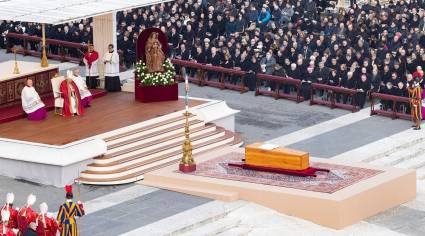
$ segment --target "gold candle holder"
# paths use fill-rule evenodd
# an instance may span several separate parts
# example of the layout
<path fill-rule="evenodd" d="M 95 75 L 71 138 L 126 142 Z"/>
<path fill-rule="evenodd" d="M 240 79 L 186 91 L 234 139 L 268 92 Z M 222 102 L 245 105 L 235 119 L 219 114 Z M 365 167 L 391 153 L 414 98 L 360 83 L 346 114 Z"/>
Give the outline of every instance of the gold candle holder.
<path fill-rule="evenodd" d="M 44 68 L 49 66 L 48 59 L 47 60 L 46 45 L 45 25 L 43 22 L 42 27 L 42 54 L 41 67 L 43 67 Z"/>
<path fill-rule="evenodd" d="M 14 57 L 14 61 L 15 61 L 13 74 L 20 74 L 19 68 L 18 66 L 16 52 L 17 52 L 16 48 L 13 48 Z"/>
<path fill-rule="evenodd" d="M 185 119 L 185 139 L 182 147 L 183 151 L 183 155 L 181 161 L 180 160 L 179 170 L 185 173 L 192 172 L 196 170 L 196 164 L 193 158 L 192 153 L 192 146 L 190 138 L 190 131 L 189 118 L 191 114 L 187 111 L 184 113 Z"/>

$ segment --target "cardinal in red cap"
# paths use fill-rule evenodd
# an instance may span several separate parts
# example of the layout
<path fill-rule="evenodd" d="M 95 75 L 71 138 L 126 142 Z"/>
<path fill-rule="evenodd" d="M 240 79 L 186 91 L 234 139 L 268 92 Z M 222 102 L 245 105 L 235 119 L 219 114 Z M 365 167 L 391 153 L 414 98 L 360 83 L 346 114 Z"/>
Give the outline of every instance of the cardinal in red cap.
<path fill-rule="evenodd" d="M 32 207 L 36 201 L 36 196 L 32 194 L 30 194 L 27 199 L 27 204 L 18 211 L 17 221 L 18 223 L 18 228 L 20 232 L 20 234 L 23 234 L 28 227 L 30 223 L 35 223 L 37 216 L 38 216 L 36 212 L 32 210 Z"/>
<path fill-rule="evenodd" d="M 70 185 L 65 186 L 66 194 L 66 202 L 60 206 L 59 211 L 57 217 L 57 222 L 58 220 L 61 236 L 79 236 L 79 234 L 75 217 L 81 217 L 85 214 L 83 205 L 79 200 L 76 204 L 73 200 L 72 186 Z"/>

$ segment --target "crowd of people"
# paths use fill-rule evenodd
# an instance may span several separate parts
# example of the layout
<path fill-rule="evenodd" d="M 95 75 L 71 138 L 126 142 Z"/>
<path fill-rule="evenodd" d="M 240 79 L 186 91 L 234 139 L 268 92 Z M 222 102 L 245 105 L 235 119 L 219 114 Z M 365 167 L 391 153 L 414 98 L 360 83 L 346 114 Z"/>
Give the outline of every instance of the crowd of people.
<path fill-rule="evenodd" d="M 138 34 L 147 27 L 157 27 L 167 34 L 169 42 L 169 56 L 229 68 L 237 68 L 247 72 L 248 85 L 252 90 L 254 85 L 248 81 L 255 80 L 255 74 L 262 73 L 284 76 L 289 76 L 302 81 L 301 92 L 305 100 L 310 98 L 310 84 L 314 82 L 355 89 L 359 92 L 357 99 L 358 106 L 363 107 L 369 91 L 405 96 L 409 81 L 416 77 L 422 79 L 425 62 L 425 37 L 423 33 L 425 26 L 425 0 L 410 0 L 388 1 L 388 5 L 382 6 L 378 0 L 364 0 L 360 7 L 352 0 L 349 8 L 335 8 L 336 1 L 300 0 L 178 0 L 171 2 L 119 12 L 117 14 L 117 32 L 118 48 L 123 54 L 123 61 L 128 69 L 136 63 L 135 45 Z M 85 20 L 80 22 L 50 29 L 53 38 L 62 38 L 70 41 L 89 42 L 91 35 L 90 20 Z M 26 30 L 39 32 L 39 26 L 32 27 L 28 25 Z M 289 93 L 295 89 L 285 85 L 284 92 Z M 0 28 L 2 32 L 9 23 L 2 22 Z M 271 90 L 274 84 L 266 84 Z M 341 97 L 342 102 L 347 102 L 346 98 Z"/>
<path fill-rule="evenodd" d="M 80 201 L 74 202 L 73 197 L 72 186 L 68 185 L 65 187 L 66 193 L 66 202 L 59 207 L 58 214 L 56 218 L 50 213 L 48 211 L 48 205 L 44 202 L 39 205 L 40 212 L 38 214 L 34 207 L 37 199 L 35 195 L 31 194 L 28 196 L 26 204 L 20 208 L 16 208 L 14 205 L 15 195 L 12 193 L 8 193 L 6 197 L 6 202 L 0 207 L 0 235 L 9 236 L 56 236 L 58 232 L 63 236 L 75 236 L 79 235 L 77 224 L 74 217 L 81 217 L 85 215 L 83 205 Z"/>
<path fill-rule="evenodd" d="M 75 22 L 66 23 L 62 25 L 55 26 L 51 25 L 46 25 L 46 38 L 78 43 L 83 43 L 88 44 L 89 42 L 93 42 L 92 25 L 92 20 L 91 18 L 85 19 Z M 7 33 L 15 33 L 41 37 L 42 33 L 41 25 L 36 23 L 26 22 L 16 22 L 0 20 L 0 48 L 5 49 L 8 45 L 22 45 L 22 40 L 13 39 L 9 40 L 6 40 Z M 80 52 L 74 49 L 60 48 L 55 45 L 49 45 L 48 51 L 54 54 L 58 54 L 60 50 L 64 50 L 63 53 L 78 57 L 82 56 L 83 52 Z M 41 50 L 41 44 L 34 42 L 30 42 L 29 46 L 31 50 Z"/>
<path fill-rule="evenodd" d="M 177 1 L 120 13 L 117 17 L 119 41 L 118 46 L 124 53 L 124 57 L 127 65 L 134 63 L 135 40 L 139 32 L 148 27 L 158 27 L 168 34 L 171 56 L 203 63 L 230 68 L 239 68 L 251 74 L 262 73 L 292 77 L 302 81 L 301 91 L 304 99 L 310 99 L 310 83 L 321 83 L 358 90 L 357 103 L 360 108 L 364 106 L 368 92 L 380 92 L 394 95 L 407 96 L 408 83 L 415 77 L 422 79 L 425 62 L 425 37 L 422 32 L 425 28 L 424 1 L 418 0 L 389 1 L 389 5 L 381 6 L 378 0 L 365 1 L 361 7 L 353 3 L 351 7 L 334 11 L 324 11 L 325 7 L 318 8 L 318 1 L 308 0 L 262 0 L 258 1 L 240 0 L 217 0 L 213 1 L 177 0 Z M 290 93 L 292 88 L 284 86 L 284 92 Z M 386 105 L 384 109 L 393 109 Z M 265 86 L 274 87 L 270 84 Z"/>

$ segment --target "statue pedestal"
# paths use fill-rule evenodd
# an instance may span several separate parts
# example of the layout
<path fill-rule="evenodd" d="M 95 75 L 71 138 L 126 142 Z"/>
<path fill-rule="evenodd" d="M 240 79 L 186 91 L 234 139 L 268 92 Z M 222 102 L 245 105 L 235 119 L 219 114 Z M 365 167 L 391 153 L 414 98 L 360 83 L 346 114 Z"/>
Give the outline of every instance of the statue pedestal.
<path fill-rule="evenodd" d="M 170 85 L 164 86 L 163 85 L 157 86 L 144 86 L 140 85 L 140 81 L 135 80 L 135 99 L 140 102 L 147 103 L 154 102 L 171 101 L 178 100 L 178 83 L 175 83 Z"/>

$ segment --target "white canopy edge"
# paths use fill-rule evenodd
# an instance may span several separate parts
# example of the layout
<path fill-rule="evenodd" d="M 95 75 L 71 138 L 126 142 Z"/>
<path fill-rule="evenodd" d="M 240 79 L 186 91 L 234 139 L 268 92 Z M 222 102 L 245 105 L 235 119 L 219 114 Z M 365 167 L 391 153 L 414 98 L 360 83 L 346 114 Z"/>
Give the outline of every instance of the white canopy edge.
<path fill-rule="evenodd" d="M 38 23 L 42 23 L 55 25 L 110 13 L 130 9 L 172 1 L 173 0 L 0 0 L 0 20 L 6 20 Z"/>

